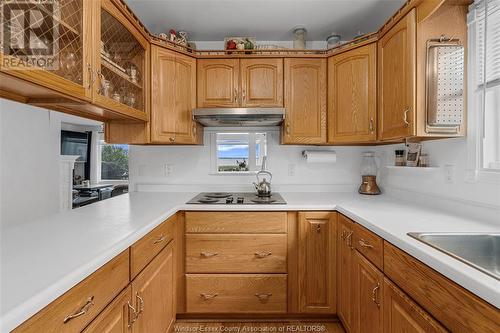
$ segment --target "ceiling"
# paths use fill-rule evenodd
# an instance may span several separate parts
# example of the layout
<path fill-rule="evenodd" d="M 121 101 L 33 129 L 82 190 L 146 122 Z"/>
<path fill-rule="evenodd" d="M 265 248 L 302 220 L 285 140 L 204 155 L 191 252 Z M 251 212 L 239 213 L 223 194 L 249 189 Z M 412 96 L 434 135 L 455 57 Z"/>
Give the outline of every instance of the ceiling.
<path fill-rule="evenodd" d="M 366 33 L 376 31 L 397 9 L 401 7 L 405 0 L 126 0 L 128 5 L 153 34 L 167 32 L 171 28 L 188 31 L 190 40 L 201 41 L 215 41 L 222 40 L 228 36 L 253 36 L 258 40 L 275 41 L 292 40 L 291 32 L 295 26 L 305 26 L 308 31 L 307 40 L 325 40 L 328 35 L 333 32 L 341 34 L 343 40 L 351 39 L 359 31 Z"/>

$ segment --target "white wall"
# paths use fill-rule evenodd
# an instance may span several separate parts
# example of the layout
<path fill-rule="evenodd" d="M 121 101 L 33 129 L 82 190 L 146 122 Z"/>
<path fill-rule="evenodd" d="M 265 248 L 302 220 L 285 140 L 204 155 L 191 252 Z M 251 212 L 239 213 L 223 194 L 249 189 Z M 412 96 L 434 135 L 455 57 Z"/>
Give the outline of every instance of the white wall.
<path fill-rule="evenodd" d="M 0 99 L 0 151 L 1 159 L 0 182 L 0 222 L 2 226 L 10 225 L 55 213 L 59 211 L 59 162 L 60 140 L 60 122 L 56 113 L 3 99 Z"/>
<path fill-rule="evenodd" d="M 430 197 L 439 197 L 453 199 L 457 199 L 463 202 L 467 202 L 486 205 L 500 206 L 500 184 L 479 182 L 470 183 L 466 181 L 467 151 L 465 138 L 458 138 L 454 139 L 446 139 L 423 142 L 423 150 L 429 153 L 431 166 L 437 166 L 441 168 L 432 171 L 428 170 L 411 169 L 405 170 L 383 169 L 380 181 L 383 186 L 424 194 Z M 405 149 L 404 144 L 378 147 L 378 152 L 382 159 L 382 165 L 394 165 L 394 149 Z M 452 171 L 452 182 L 447 181 L 445 175 L 445 166 L 450 166 Z"/>
<path fill-rule="evenodd" d="M 131 190 L 135 190 L 137 184 L 170 184 L 171 188 L 199 190 L 201 188 L 213 188 L 219 184 L 228 187 L 240 185 L 246 190 L 253 191 L 251 183 L 255 181 L 255 175 L 210 175 L 210 152 L 208 132 L 205 132 L 204 146 L 179 146 L 175 147 L 159 146 L 130 146 L 130 180 Z M 360 154 L 367 148 L 359 147 L 315 147 L 285 146 L 279 145 L 279 131 L 268 132 L 268 170 L 273 173 L 273 185 L 274 189 L 282 188 L 286 185 L 297 185 L 305 190 L 313 185 L 317 188 L 324 188 L 334 184 L 339 189 L 352 189 L 359 185 Z M 337 164 L 307 164 L 301 153 L 305 149 L 331 149 L 337 151 Z M 170 176 L 166 176 L 165 164 L 172 164 L 172 172 Z M 289 176 L 289 169 L 290 165 L 295 166 L 295 176 Z"/>

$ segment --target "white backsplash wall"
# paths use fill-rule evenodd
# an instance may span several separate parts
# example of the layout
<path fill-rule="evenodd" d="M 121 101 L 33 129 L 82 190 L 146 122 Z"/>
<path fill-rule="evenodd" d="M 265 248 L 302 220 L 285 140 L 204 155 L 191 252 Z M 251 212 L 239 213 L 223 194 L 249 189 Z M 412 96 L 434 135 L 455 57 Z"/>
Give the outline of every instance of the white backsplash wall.
<path fill-rule="evenodd" d="M 423 150 L 429 154 L 431 166 L 438 166 L 440 169 L 433 170 L 405 169 L 401 170 L 382 168 L 379 182 L 382 186 L 425 194 L 432 200 L 432 196 L 451 199 L 457 199 L 461 201 L 485 205 L 500 206 L 500 184 L 476 182 L 471 183 L 466 181 L 467 150 L 466 149 L 466 138 L 456 138 L 427 141 L 423 142 Z M 407 148 L 402 144 L 377 147 L 378 153 L 381 157 L 381 165 L 394 165 L 394 150 Z M 446 169 L 451 170 L 451 181 L 448 181 L 445 173 Z"/>
<path fill-rule="evenodd" d="M 284 186 L 294 185 L 303 190 L 308 190 L 308 184 L 315 188 L 335 188 L 341 190 L 351 190 L 359 185 L 360 153 L 368 149 L 361 147 L 319 147 L 291 146 L 279 145 L 279 131 L 268 131 L 268 158 L 267 169 L 273 173 L 272 185 L 275 190 L 284 189 Z M 129 158 L 130 180 L 131 190 L 137 190 L 136 184 L 170 184 L 172 190 L 197 190 L 201 188 L 214 188 L 218 185 L 231 187 L 241 185 L 244 190 L 252 191 L 254 187 L 250 184 L 255 181 L 255 175 L 216 175 L 210 174 L 210 147 L 209 132 L 205 131 L 204 146 L 131 146 Z M 337 162 L 333 164 L 307 164 L 301 153 L 304 149 L 313 150 L 335 150 L 337 154 Z M 171 165 L 171 174 L 167 176 L 166 164 Z M 292 176 L 290 169 L 295 169 Z"/>

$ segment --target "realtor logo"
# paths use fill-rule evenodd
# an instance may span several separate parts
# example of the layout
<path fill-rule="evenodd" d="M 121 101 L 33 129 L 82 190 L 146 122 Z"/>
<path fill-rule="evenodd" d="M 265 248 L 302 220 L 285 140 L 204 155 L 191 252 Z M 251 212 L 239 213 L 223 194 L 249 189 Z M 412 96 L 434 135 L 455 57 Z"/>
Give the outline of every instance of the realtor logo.
<path fill-rule="evenodd" d="M 41 69 L 48 70 L 57 70 L 59 67 L 59 47 L 58 43 L 59 39 L 59 31 L 58 20 L 60 16 L 59 0 L 1 0 L 0 5 L 0 43 L 2 55 L 0 66 L 2 69 L 19 70 Z"/>

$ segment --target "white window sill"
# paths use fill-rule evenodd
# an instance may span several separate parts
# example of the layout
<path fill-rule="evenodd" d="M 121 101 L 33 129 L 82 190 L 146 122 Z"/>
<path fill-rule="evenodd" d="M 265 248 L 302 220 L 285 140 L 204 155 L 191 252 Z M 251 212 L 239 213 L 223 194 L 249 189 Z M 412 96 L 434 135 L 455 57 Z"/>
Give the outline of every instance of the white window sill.
<path fill-rule="evenodd" d="M 482 169 L 484 170 L 468 170 L 467 172 L 466 181 L 470 183 L 477 183 L 496 184 L 500 184 L 500 170 L 486 170 Z"/>
<path fill-rule="evenodd" d="M 209 175 L 214 176 L 254 176 L 256 175 L 258 171 L 242 171 L 240 172 L 210 172 Z"/>

